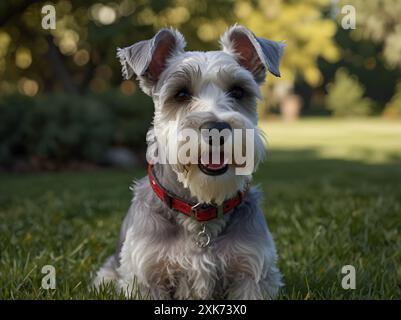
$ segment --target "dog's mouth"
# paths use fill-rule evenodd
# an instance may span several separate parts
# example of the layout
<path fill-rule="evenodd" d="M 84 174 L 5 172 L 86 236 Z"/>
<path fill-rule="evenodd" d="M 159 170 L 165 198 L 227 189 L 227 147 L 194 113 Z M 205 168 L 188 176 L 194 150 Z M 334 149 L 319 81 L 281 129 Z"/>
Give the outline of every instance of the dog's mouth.
<path fill-rule="evenodd" d="M 204 160 L 205 156 L 203 156 L 201 160 L 200 158 L 198 166 L 199 168 L 204 174 L 214 176 L 221 175 L 225 173 L 228 169 L 229 165 L 227 160 L 225 158 L 223 153 L 220 153 L 219 159 L 216 159 L 219 161 L 212 161 L 212 153 L 211 153 L 207 156 L 206 154 L 206 161 Z"/>

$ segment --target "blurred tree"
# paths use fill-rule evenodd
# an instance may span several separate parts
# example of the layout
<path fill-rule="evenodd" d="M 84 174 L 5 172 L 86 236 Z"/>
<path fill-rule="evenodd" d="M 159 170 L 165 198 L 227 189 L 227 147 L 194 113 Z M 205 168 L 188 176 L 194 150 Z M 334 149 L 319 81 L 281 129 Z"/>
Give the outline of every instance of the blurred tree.
<path fill-rule="evenodd" d="M 347 69 L 350 74 L 356 75 L 366 89 L 366 95 L 377 102 L 381 110 L 394 93 L 396 81 L 399 77 L 399 73 L 397 69 L 390 69 L 385 59 L 381 54 L 381 46 L 367 39 L 353 39 L 351 30 L 345 30 L 339 27 L 335 39 L 341 52 L 341 59 L 335 63 L 328 63 L 322 60 L 319 61 L 319 68 L 325 76 L 324 88 L 327 84 L 327 82 L 332 81 L 337 70 L 342 67 Z"/>
<path fill-rule="evenodd" d="M 370 1 L 354 0 L 348 1 L 342 0 L 339 5 L 350 4 L 354 6 L 356 10 L 356 20 L 357 24 L 356 28 L 351 34 L 355 40 L 368 39 L 381 46 L 381 54 L 385 61 L 387 68 L 396 70 L 399 78 L 399 72 L 401 68 L 401 2 L 393 0 L 368 0 Z M 395 93 L 390 102 L 385 105 L 387 115 L 395 115 L 399 113 L 401 101 L 399 97 L 401 96 L 401 81 L 396 87 Z M 391 84 L 391 89 L 395 86 Z"/>
<path fill-rule="evenodd" d="M 310 0 L 302 1 L 280 0 L 264 0 L 250 1 L 238 0 L 235 5 L 235 11 L 239 22 L 247 26 L 259 36 L 275 40 L 284 40 L 287 44 L 281 67 L 283 77 L 278 81 L 271 77 L 261 91 L 270 98 L 262 101 L 262 106 L 265 110 L 269 110 L 271 106 L 276 106 L 280 103 L 280 109 L 287 105 L 286 101 L 296 82 L 305 82 L 310 87 L 316 87 L 322 84 L 324 79 L 318 67 L 318 59 L 323 58 L 331 64 L 339 59 L 339 51 L 334 40 L 337 28 L 336 22 L 326 14 L 330 8 L 330 0 Z M 297 106 L 293 107 L 299 109 L 301 105 Z"/>
<path fill-rule="evenodd" d="M 334 82 L 328 85 L 328 92 L 326 99 L 327 108 L 333 112 L 335 116 L 362 116 L 371 114 L 373 111 L 375 106 L 373 101 L 369 98 L 363 97 L 365 90 L 358 80 L 355 76 L 350 76 L 344 68 L 337 70 L 334 81 Z"/>
<path fill-rule="evenodd" d="M 26 95 L 33 96 L 39 92 L 62 91 L 68 92 L 103 91 L 121 83 L 120 69 L 115 54 L 116 46 L 125 46 L 152 36 L 156 30 L 164 26 L 171 26 L 179 28 L 187 39 L 190 49 L 203 50 L 217 49 L 217 40 L 227 27 L 236 22 L 244 24 L 259 36 L 277 40 L 286 40 L 288 44 L 282 67 L 283 80 L 277 93 L 283 92 L 286 87 L 291 88 L 298 75 L 314 87 L 322 80 L 317 64 L 319 55 L 330 62 L 338 59 L 338 51 L 332 39 L 336 31 L 335 22 L 321 14 L 329 4 L 329 0 L 309 0 L 297 2 L 289 0 L 259 1 L 228 0 L 215 2 L 210 0 L 121 0 L 112 2 L 95 0 L 62 0 L 54 1 L 57 17 L 56 30 L 43 30 L 41 26 L 41 8 L 47 1 L 17 0 L 0 2 L 0 89 L 2 93 L 13 92 L 17 90 Z M 132 92 L 135 88 L 134 82 L 121 86 L 122 92 Z"/>
<path fill-rule="evenodd" d="M 321 83 L 322 76 L 317 66 L 317 61 L 318 57 L 322 57 L 328 61 L 333 62 L 337 61 L 339 57 L 339 52 L 333 38 L 336 32 L 337 27 L 335 22 L 323 13 L 329 9 L 330 1 L 322 0 L 291 1 L 289 0 L 259 0 L 254 2 L 244 1 L 237 1 L 235 5 L 235 12 L 238 17 L 238 21 L 247 26 L 259 36 L 269 38 L 275 40 L 286 40 L 287 46 L 282 65 L 282 70 L 283 78 L 287 81 L 294 82 L 297 76 L 304 78 L 309 85 L 314 87 Z"/>
<path fill-rule="evenodd" d="M 115 57 L 116 47 L 129 45 L 133 43 L 153 36 L 155 31 L 164 26 L 179 27 L 188 40 L 190 46 L 207 47 L 197 31 L 207 21 L 213 21 L 219 17 L 230 18 L 231 1 L 222 1 L 218 6 L 209 5 L 210 1 L 139 0 L 135 1 L 123 0 L 116 2 L 93 0 L 64 0 L 54 1 L 57 17 L 56 30 L 44 30 L 41 26 L 41 8 L 47 1 L 16 0 L 0 2 L 0 91 L 8 94 L 17 90 L 26 95 L 32 96 L 40 92 L 62 91 L 83 93 L 89 90 L 99 92 L 121 83 L 120 67 Z"/>
<path fill-rule="evenodd" d="M 387 103 L 384 112 L 384 116 L 389 117 L 401 117 L 401 83 L 400 81 L 397 85 L 396 91 L 394 95 L 391 100 Z"/>
<path fill-rule="evenodd" d="M 396 0 L 371 0 L 367 1 L 359 0 L 341 0 L 340 5 L 350 4 L 354 6 L 356 10 L 356 28 L 353 32 L 354 38 L 362 38 L 372 40 L 383 45 L 383 54 L 388 63 L 391 67 L 401 66 L 401 2 Z"/>

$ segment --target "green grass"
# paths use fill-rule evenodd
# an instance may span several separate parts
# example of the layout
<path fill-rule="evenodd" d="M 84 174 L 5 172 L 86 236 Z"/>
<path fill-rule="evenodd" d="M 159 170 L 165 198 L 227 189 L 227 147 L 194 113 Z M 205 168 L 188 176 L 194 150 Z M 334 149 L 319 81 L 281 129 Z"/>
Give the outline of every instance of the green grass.
<path fill-rule="evenodd" d="M 286 284 L 280 299 L 367 299 L 401 298 L 401 123 L 376 120 L 353 120 L 345 121 L 314 119 L 295 123 L 267 122 L 262 125 L 267 134 L 269 145 L 268 160 L 259 168 L 254 181 L 260 184 L 265 194 L 264 207 L 269 226 L 275 238 L 280 258 L 279 265 L 284 275 Z M 127 171 L 109 171 L 27 174 L 0 174 L 0 299 L 77 299 L 94 298 L 117 299 L 122 297 L 106 290 L 97 294 L 88 290 L 90 280 L 103 261 L 114 249 L 122 219 L 129 204 L 131 193 L 128 188 L 133 178 L 141 177 L 145 173 L 144 169 Z M 48 264 L 54 265 L 57 273 L 57 290 L 41 290 L 41 267 Z M 356 290 L 344 290 L 341 286 L 341 267 L 348 264 L 356 267 Z"/>

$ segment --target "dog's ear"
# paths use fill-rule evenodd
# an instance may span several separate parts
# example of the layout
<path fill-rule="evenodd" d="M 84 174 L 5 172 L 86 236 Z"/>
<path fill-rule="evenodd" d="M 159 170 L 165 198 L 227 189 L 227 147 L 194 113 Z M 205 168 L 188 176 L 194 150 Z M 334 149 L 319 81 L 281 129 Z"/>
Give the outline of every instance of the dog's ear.
<path fill-rule="evenodd" d="M 264 81 L 265 75 L 267 70 L 277 77 L 280 77 L 279 64 L 284 50 L 285 44 L 281 42 L 277 42 L 257 37 L 248 29 L 240 25 L 235 25 L 225 32 L 225 34 L 221 37 L 220 42 L 223 51 L 233 54 L 236 58 L 239 64 L 251 72 L 254 76 L 257 82 L 260 83 Z"/>
<path fill-rule="evenodd" d="M 141 82 L 141 86 L 145 93 L 150 94 L 151 92 L 151 88 L 159 79 L 160 75 L 166 67 L 168 58 L 183 52 L 186 45 L 185 39 L 181 33 L 173 29 L 161 29 L 152 39 L 141 41 L 129 47 L 117 49 L 117 55 L 120 60 L 122 67 L 122 72 L 125 79 L 129 79 L 135 74 Z"/>

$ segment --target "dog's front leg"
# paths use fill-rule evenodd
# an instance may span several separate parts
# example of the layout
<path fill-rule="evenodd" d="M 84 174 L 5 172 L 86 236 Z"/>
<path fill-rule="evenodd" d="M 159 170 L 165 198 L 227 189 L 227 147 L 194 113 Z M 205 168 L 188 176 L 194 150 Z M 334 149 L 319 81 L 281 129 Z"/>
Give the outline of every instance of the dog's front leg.
<path fill-rule="evenodd" d="M 145 284 L 140 282 L 136 279 L 130 279 L 120 280 L 119 284 L 119 288 L 128 299 L 139 299 L 168 300 L 172 298 L 169 291 L 166 287 L 162 286 L 156 285 L 149 286 Z"/>
<path fill-rule="evenodd" d="M 276 269 L 270 272 L 262 279 L 258 281 L 252 275 L 242 272 L 237 274 L 229 280 L 230 284 L 226 291 L 226 298 L 230 300 L 251 300 L 270 299 L 274 298 L 277 294 L 279 290 L 282 285 L 281 280 L 281 273 Z"/>
<path fill-rule="evenodd" d="M 203 300 L 212 298 L 215 288 L 217 276 L 217 270 L 216 265 L 214 262 L 214 258 L 208 253 L 201 253 L 197 252 L 191 254 L 186 259 L 191 263 L 187 265 L 182 265 L 180 272 L 176 274 L 176 284 L 174 296 L 175 299 L 194 299 Z"/>
<path fill-rule="evenodd" d="M 256 300 L 263 299 L 262 292 L 260 286 L 252 275 L 251 275 L 242 272 L 237 274 L 229 280 L 230 284 L 226 292 L 226 298 L 229 300 Z"/>

